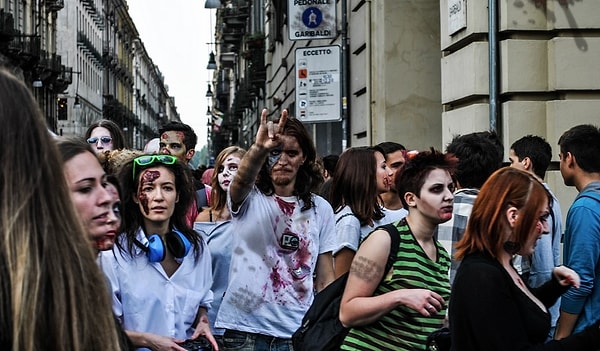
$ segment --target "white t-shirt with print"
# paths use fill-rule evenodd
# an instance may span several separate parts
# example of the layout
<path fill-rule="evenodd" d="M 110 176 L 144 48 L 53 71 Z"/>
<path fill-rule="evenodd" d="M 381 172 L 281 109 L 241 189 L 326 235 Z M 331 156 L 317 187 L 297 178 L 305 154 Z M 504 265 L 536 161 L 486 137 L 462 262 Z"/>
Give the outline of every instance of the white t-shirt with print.
<path fill-rule="evenodd" d="M 315 271 L 318 255 L 333 250 L 335 243 L 334 218 L 333 211 L 328 202 L 319 196 L 313 195 L 314 206 L 302 212 L 303 202 L 296 197 L 265 196 L 255 186 L 236 212 L 232 212 L 233 247 L 228 288 L 220 307 L 215 325 L 219 328 L 223 328 L 284 338 L 290 338 L 292 334 L 300 325 L 303 317 L 313 300 L 314 294 L 313 275 Z"/>

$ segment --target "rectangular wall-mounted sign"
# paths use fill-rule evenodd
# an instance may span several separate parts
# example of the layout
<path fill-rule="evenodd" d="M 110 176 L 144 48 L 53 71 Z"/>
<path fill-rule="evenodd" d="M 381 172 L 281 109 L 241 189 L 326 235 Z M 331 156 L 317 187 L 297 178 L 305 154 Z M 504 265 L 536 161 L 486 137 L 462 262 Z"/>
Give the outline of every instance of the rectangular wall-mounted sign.
<path fill-rule="evenodd" d="M 448 0 L 448 35 L 452 35 L 459 31 L 467 26 L 467 22 L 466 7 L 467 7 L 466 0 Z"/>
<path fill-rule="evenodd" d="M 336 0 L 288 0 L 288 18 L 289 40 L 305 40 L 335 38 L 337 36 L 336 7 Z"/>
<path fill-rule="evenodd" d="M 328 46 L 299 48 L 295 50 L 296 84 L 295 90 L 297 118 L 304 122 L 310 123 L 340 121 L 342 116 L 341 111 L 341 57 L 339 45 Z"/>

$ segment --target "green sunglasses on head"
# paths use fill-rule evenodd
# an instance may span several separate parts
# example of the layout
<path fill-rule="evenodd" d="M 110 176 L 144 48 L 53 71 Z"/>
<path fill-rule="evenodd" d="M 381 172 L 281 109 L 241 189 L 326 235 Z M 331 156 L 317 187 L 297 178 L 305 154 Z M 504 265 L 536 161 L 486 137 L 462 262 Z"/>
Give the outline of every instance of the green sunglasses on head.
<path fill-rule="evenodd" d="M 177 157 L 171 155 L 161 154 L 155 155 L 145 155 L 137 157 L 133 160 L 133 164 L 132 171 L 133 178 L 135 181 L 136 171 L 136 166 L 148 166 L 157 163 L 168 165 L 176 164 L 177 160 Z"/>

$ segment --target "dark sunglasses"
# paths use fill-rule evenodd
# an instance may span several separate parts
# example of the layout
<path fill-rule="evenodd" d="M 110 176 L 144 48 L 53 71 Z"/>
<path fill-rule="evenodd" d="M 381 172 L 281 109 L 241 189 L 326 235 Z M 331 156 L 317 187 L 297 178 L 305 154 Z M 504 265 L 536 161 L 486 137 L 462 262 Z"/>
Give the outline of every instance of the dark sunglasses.
<path fill-rule="evenodd" d="M 136 171 L 136 166 L 148 166 L 153 164 L 158 163 L 169 165 L 175 164 L 177 160 L 177 157 L 170 155 L 161 154 L 157 155 L 145 155 L 137 157 L 133 161 L 133 178 L 135 181 Z"/>
<path fill-rule="evenodd" d="M 86 140 L 88 144 L 95 144 L 100 140 L 102 144 L 107 144 L 111 142 L 112 140 L 113 139 L 109 136 L 103 136 L 99 138 L 97 137 L 91 137 Z"/>

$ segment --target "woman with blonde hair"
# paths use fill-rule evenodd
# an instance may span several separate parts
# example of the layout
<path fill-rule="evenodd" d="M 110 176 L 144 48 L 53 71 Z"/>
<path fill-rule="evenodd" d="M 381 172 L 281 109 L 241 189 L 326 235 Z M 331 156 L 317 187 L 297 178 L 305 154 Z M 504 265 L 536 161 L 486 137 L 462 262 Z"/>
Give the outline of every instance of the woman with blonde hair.
<path fill-rule="evenodd" d="M 211 308 L 207 313 L 217 341 L 220 342 L 225 329 L 214 329 L 214 323 L 219 307 L 227 287 L 232 246 L 232 235 L 230 221 L 231 217 L 227 203 L 227 190 L 238 169 L 240 161 L 246 152 L 246 150 L 236 146 L 230 146 L 221 151 L 215 161 L 215 169 L 211 182 L 212 189 L 211 200 L 211 206 L 198 215 L 194 224 L 194 229 L 202 234 L 206 241 L 211 252 L 213 283 L 212 288 L 214 297 Z"/>
<path fill-rule="evenodd" d="M 108 293 L 104 294 L 106 281 L 95 261 L 94 251 L 73 207 L 61 165 L 61 158 L 45 124 L 37 103 L 25 85 L 5 70 L 0 70 L 0 119 L 5 130 L 2 137 L 3 145 L 0 149 L 0 162 L 3 166 L 0 178 L 0 349 L 17 350 L 122 350 L 117 331 L 117 326 L 111 311 Z"/>

